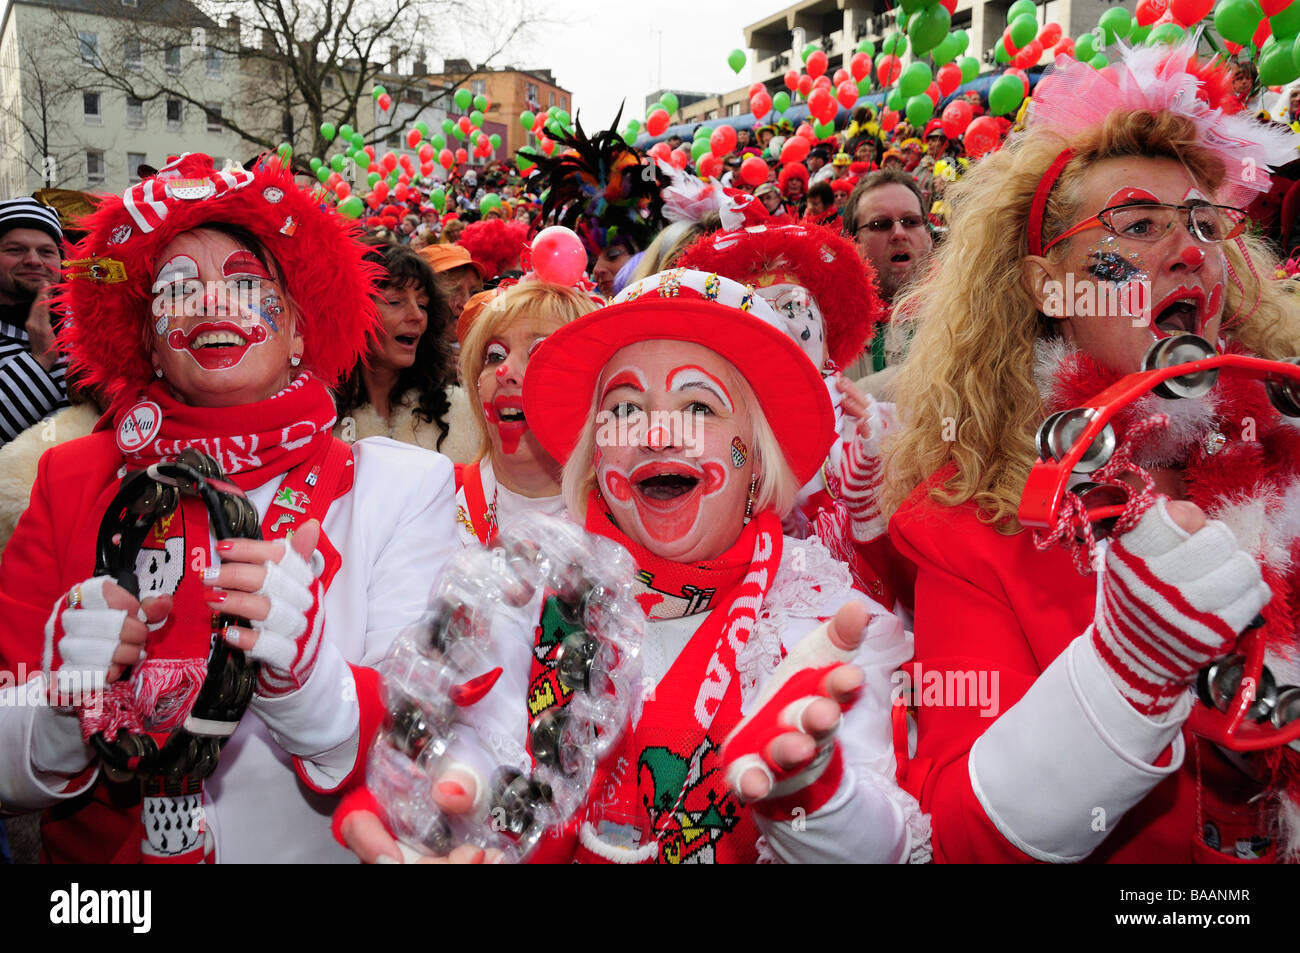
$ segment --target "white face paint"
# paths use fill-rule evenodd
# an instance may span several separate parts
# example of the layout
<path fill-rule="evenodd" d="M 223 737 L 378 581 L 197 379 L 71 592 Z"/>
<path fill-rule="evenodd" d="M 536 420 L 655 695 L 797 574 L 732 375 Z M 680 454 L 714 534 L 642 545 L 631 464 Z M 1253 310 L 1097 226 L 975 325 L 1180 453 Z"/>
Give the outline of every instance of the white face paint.
<path fill-rule="evenodd" d="M 815 299 L 805 287 L 788 283 L 782 283 L 756 288 L 756 292 L 773 307 L 781 318 L 786 331 L 810 359 L 819 372 L 823 370 L 826 361 L 825 330 L 823 316 Z"/>

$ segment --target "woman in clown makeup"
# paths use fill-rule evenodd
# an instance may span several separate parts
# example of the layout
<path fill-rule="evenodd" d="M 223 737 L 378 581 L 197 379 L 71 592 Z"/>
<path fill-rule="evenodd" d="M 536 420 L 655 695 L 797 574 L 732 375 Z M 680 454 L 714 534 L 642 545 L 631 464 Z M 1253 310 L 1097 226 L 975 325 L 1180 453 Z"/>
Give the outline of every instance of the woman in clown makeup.
<path fill-rule="evenodd" d="M 45 453 L 32 497 L 0 564 L 0 667 L 50 703 L 0 710 L 0 801 L 6 810 L 44 810 L 44 848 L 48 859 L 79 862 L 338 861 L 350 858 L 327 837 L 330 794 L 347 783 L 379 711 L 369 708 L 372 664 L 424 609 L 430 585 L 453 551 L 453 466 L 439 455 L 377 437 L 349 447 L 329 435 L 336 415 L 329 388 L 355 364 L 378 329 L 371 291 L 378 274 L 352 226 L 299 188 L 275 160 L 252 171 L 214 168 L 208 156 L 186 155 L 117 198 L 106 198 L 91 217 L 62 292 L 77 319 L 62 334 L 73 366 L 107 394 L 111 406 L 94 433 Z M 186 491 L 200 473 L 212 489 L 245 503 L 220 507 Z M 247 712 L 235 702 L 234 683 L 252 690 Z M 156 506 L 169 485 L 181 488 L 170 509 Z M 242 519 L 245 531 L 232 534 L 221 524 Z"/>
<path fill-rule="evenodd" d="M 1268 254 L 1242 231 L 1250 197 L 1269 188 L 1267 169 L 1295 156 L 1291 134 L 1235 113 L 1226 70 L 1198 63 L 1191 45 L 1131 50 L 1104 71 L 1064 60 L 1039 83 L 1024 132 L 949 190 L 953 226 L 934 266 L 940 280 L 916 289 L 900 306 L 915 314 L 917 332 L 896 388 L 902 431 L 886 449 L 886 505 L 895 546 L 915 565 L 916 677 L 975 677 L 999 688 L 987 711 L 952 703 L 920 705 L 915 756 L 903 782 L 932 814 L 936 861 L 1232 862 L 1294 857 L 1299 847 L 1295 755 L 1283 745 L 1244 755 L 1210 726 L 1192 688 L 1201 676 L 1209 702 L 1236 689 L 1226 657 L 1260 621 L 1267 666 L 1279 687 L 1300 684 L 1295 662 L 1300 432 L 1271 406 L 1260 381 L 1226 374 L 1200 395 L 1178 400 L 1147 393 L 1111 420 L 1117 448 L 1111 463 L 1085 478 L 1122 509 L 1108 539 L 1097 546 L 1069 544 L 1091 523 L 1066 521 L 1060 534 L 1039 534 L 1019 522 L 1032 466 L 1067 448 L 1038 430 L 1049 414 L 1084 406 L 1124 376 L 1140 371 L 1152 346 L 1255 354 L 1276 360 L 1300 353 L 1300 315 L 1272 282 Z"/>
<path fill-rule="evenodd" d="M 638 570 L 633 594 L 649 620 L 639 653 L 645 691 L 631 727 L 590 788 L 592 796 L 559 838 L 544 840 L 543 860 L 608 863 L 791 862 L 909 862 L 928 858 L 928 825 L 913 799 L 895 785 L 890 674 L 910 655 L 910 643 L 898 618 L 854 591 L 848 570 L 817 541 L 786 538 L 780 525 L 800 486 L 821 466 L 832 421 L 830 399 L 819 373 L 782 326 L 783 318 L 750 288 L 715 274 L 679 269 L 634 282 L 608 306 L 555 330 L 531 356 L 523 404 L 532 435 L 545 452 L 564 463 L 561 483 L 571 519 L 628 549 Z M 526 688 L 561 662 L 554 645 L 545 647 L 540 631 L 528 674 L 507 672 L 475 707 L 496 732 L 507 724 L 521 737 L 572 694 L 530 713 Z M 335 815 L 338 835 L 367 861 L 402 858 L 361 792 Z M 455 795 L 472 803 L 488 780 L 457 767 Z M 483 854 L 463 847 L 452 858 L 474 862 Z"/>

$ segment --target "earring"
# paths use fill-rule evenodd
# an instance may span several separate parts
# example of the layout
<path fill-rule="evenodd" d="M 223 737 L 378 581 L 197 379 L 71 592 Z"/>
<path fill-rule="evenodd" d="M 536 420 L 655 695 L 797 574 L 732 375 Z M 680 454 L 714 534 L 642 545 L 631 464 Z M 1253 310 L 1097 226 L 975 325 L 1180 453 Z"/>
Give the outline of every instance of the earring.
<path fill-rule="evenodd" d="M 751 519 L 757 480 L 756 474 L 751 480 L 751 484 L 749 489 L 744 519 L 744 523 L 747 525 Z"/>
<path fill-rule="evenodd" d="M 154 373 L 155 377 L 161 379 L 164 375 L 163 370 L 159 367 L 154 367 Z"/>
<path fill-rule="evenodd" d="M 296 367 L 301 364 L 301 357 L 296 355 L 291 357 L 290 362 L 291 366 Z"/>

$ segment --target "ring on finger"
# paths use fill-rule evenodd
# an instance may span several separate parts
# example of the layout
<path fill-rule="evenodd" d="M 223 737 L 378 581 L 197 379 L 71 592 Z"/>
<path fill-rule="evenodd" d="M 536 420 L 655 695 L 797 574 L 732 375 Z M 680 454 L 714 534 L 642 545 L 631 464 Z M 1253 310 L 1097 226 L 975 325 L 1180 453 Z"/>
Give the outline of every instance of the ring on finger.
<path fill-rule="evenodd" d="M 82 607 L 82 586 L 78 584 L 71 589 L 66 598 L 66 607 L 70 610 L 78 609 Z"/>

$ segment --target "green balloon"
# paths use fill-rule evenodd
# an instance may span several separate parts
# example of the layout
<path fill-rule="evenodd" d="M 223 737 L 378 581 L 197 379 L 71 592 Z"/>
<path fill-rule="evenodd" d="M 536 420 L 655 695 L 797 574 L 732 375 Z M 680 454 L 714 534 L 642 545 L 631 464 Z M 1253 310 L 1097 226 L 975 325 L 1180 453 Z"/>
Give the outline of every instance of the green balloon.
<path fill-rule="evenodd" d="M 483 196 L 479 203 L 479 209 L 481 213 L 485 213 L 495 208 L 499 208 L 501 204 L 501 200 L 498 194 L 492 193 L 488 193 Z"/>
<path fill-rule="evenodd" d="M 927 94 L 921 94 L 909 98 L 906 105 L 906 119 L 913 127 L 922 127 L 934 114 L 934 103 Z"/>
<path fill-rule="evenodd" d="M 501 136 L 498 134 L 493 134 L 489 136 L 489 140 L 494 150 L 499 150 L 501 146 L 502 142 Z"/>
<path fill-rule="evenodd" d="M 900 0 L 899 5 L 905 15 L 910 16 L 926 7 L 927 0 Z"/>
<path fill-rule="evenodd" d="M 1012 113 L 1018 108 L 1024 97 L 1024 86 L 1022 81 L 1018 76 L 1010 75 L 1003 75 L 994 81 L 988 92 L 989 114 L 995 116 L 1006 115 Z"/>
<path fill-rule="evenodd" d="M 931 57 L 936 66 L 941 66 L 953 61 L 961 52 L 958 39 L 955 34 L 948 34 L 931 52 Z"/>
<path fill-rule="evenodd" d="M 1186 36 L 1185 31 L 1176 23 L 1165 23 L 1154 28 L 1148 36 L 1146 45 L 1173 45 L 1181 41 Z"/>
<path fill-rule="evenodd" d="M 733 49 L 728 55 L 727 60 L 728 64 L 735 73 L 739 74 L 742 70 L 746 62 L 746 55 L 742 49 Z"/>
<path fill-rule="evenodd" d="M 1097 54 L 1096 43 L 1097 37 L 1092 33 L 1088 33 L 1080 36 L 1077 41 L 1075 47 L 1075 54 L 1077 59 L 1081 62 L 1088 62 Z"/>
<path fill-rule="evenodd" d="M 980 69 L 980 63 L 978 59 L 972 56 L 967 56 L 962 58 L 959 65 L 961 69 L 963 82 L 969 82 L 978 77 Z"/>
<path fill-rule="evenodd" d="M 785 113 L 790 107 L 790 99 L 789 94 L 783 90 L 777 92 L 772 99 L 772 105 L 774 110 L 779 113 Z"/>
<path fill-rule="evenodd" d="M 1260 85 L 1271 86 L 1285 85 L 1300 77 L 1300 69 L 1293 56 L 1293 42 L 1280 42 L 1262 52 L 1258 62 L 1258 74 Z"/>
<path fill-rule="evenodd" d="M 336 130 L 334 124 L 325 122 L 320 125 L 319 129 L 321 137 L 326 141 L 332 141 L 336 135 Z"/>
<path fill-rule="evenodd" d="M 380 181 L 382 176 L 379 172 L 372 171 L 367 174 L 367 182 L 370 188 L 374 187 L 376 183 Z"/>
<path fill-rule="evenodd" d="M 1300 34 L 1295 39 L 1292 46 L 1292 53 L 1297 62 L 1300 63 Z"/>
<path fill-rule="evenodd" d="M 867 95 L 871 91 L 872 85 L 871 77 L 869 75 L 863 77 L 858 83 L 857 85 L 859 96 Z"/>
<path fill-rule="evenodd" d="M 898 81 L 898 88 L 905 97 L 913 97 L 925 91 L 933 80 L 933 75 L 929 66 L 923 62 L 913 62 L 903 72 Z"/>
<path fill-rule="evenodd" d="M 875 45 L 870 39 L 864 39 L 857 45 L 855 52 L 865 53 L 869 57 L 874 58 L 876 51 Z"/>
<path fill-rule="evenodd" d="M 969 34 L 963 29 L 953 31 L 953 36 L 957 37 L 959 42 L 958 55 L 964 54 L 967 50 L 969 46 Z"/>
<path fill-rule="evenodd" d="M 353 195 L 349 195 L 346 199 L 339 203 L 337 210 L 347 218 L 356 219 L 361 215 L 364 210 L 364 205 L 360 197 Z"/>
<path fill-rule="evenodd" d="M 820 139 L 825 139 L 831 136 L 835 130 L 834 121 L 826 123 L 814 122 L 813 127 L 815 135 Z"/>
<path fill-rule="evenodd" d="M 536 163 L 529 157 L 532 153 L 527 153 L 521 150 L 516 157 L 516 166 L 521 173 L 528 171 Z"/>
<path fill-rule="evenodd" d="M 806 63 L 809 57 L 818 47 L 816 43 L 809 42 L 805 44 L 801 52 L 802 62 Z"/>
<path fill-rule="evenodd" d="M 522 127 L 527 131 L 531 131 L 536 119 L 535 115 L 532 111 L 526 110 L 520 113 L 519 121 Z"/>
<path fill-rule="evenodd" d="M 1263 17 L 1263 10 L 1255 0 L 1222 0 L 1214 14 L 1214 28 L 1225 39 L 1243 46 L 1251 42 L 1255 31 Z"/>
<path fill-rule="evenodd" d="M 698 161 L 703 155 L 711 152 L 711 144 L 707 138 L 698 138 L 693 141 L 691 149 L 691 158 L 693 162 Z"/>
<path fill-rule="evenodd" d="M 898 112 L 902 112 L 906 105 L 907 99 L 896 86 L 888 95 L 886 99 L 886 104 L 889 109 Z"/>
<path fill-rule="evenodd" d="M 488 100 L 485 95 L 479 94 L 473 98 L 473 104 L 475 108 L 481 111 L 488 109 Z"/>
<path fill-rule="evenodd" d="M 1022 49 L 1035 39 L 1038 31 L 1038 25 L 1036 17 L 1032 14 L 1023 14 L 1010 23 L 1010 39 L 1017 49 Z"/>
<path fill-rule="evenodd" d="M 444 210 L 446 197 L 444 190 L 439 187 L 431 191 L 430 196 L 431 204 L 440 212 Z"/>
<path fill-rule="evenodd" d="M 995 43 L 994 50 L 995 61 L 1000 64 L 1009 64 L 1011 61 L 1011 55 L 1006 49 L 1004 44 L 1000 39 Z"/>
<path fill-rule="evenodd" d="M 1130 45 L 1136 46 L 1145 42 L 1153 29 L 1152 25 L 1142 26 L 1135 25 L 1129 33 L 1128 38 Z"/>
<path fill-rule="evenodd" d="M 1105 53 L 1098 53 L 1090 60 L 1088 62 L 1094 69 L 1099 70 L 1109 66 L 1109 60 Z"/>
<path fill-rule="evenodd" d="M 277 149 L 277 152 L 282 158 L 287 159 L 292 155 L 292 147 L 290 143 L 286 141 L 280 143 Z"/>
<path fill-rule="evenodd" d="M 697 140 L 702 138 L 708 140 L 712 133 L 712 129 L 704 125 L 700 125 L 693 131 L 693 138 Z"/>
<path fill-rule="evenodd" d="M 452 130 L 452 135 L 459 141 L 464 141 L 466 137 L 464 132 L 458 126 L 454 126 Z"/>
<path fill-rule="evenodd" d="M 415 127 L 421 134 L 422 138 L 428 138 L 429 134 L 429 128 L 427 123 L 423 121 L 419 121 L 415 123 Z"/>
<path fill-rule="evenodd" d="M 1286 38 L 1290 38 L 1300 33 L 1300 3 L 1292 2 L 1290 5 L 1276 15 L 1269 19 L 1273 37 L 1285 38 L 1278 42 L 1286 42 Z"/>
<path fill-rule="evenodd" d="M 349 138 L 353 148 L 362 149 L 366 145 L 364 135 L 359 133 L 355 133 Z"/>
<path fill-rule="evenodd" d="M 434 149 L 434 150 L 439 152 L 446 147 L 446 139 L 440 135 L 435 135 L 430 139 L 430 143 Z"/>
<path fill-rule="evenodd" d="M 318 157 L 312 157 L 309 161 L 309 166 L 312 172 L 315 173 L 324 165 L 323 161 Z"/>
<path fill-rule="evenodd" d="M 641 129 L 641 122 L 635 118 L 628 121 L 627 127 L 633 136 L 638 135 Z"/>
<path fill-rule="evenodd" d="M 666 110 L 671 114 L 677 111 L 679 104 L 678 96 L 670 92 L 664 94 L 661 99 Z M 567 125 L 572 121 L 568 113 L 562 110 L 561 115 L 562 121 Z"/>
<path fill-rule="evenodd" d="M 363 151 L 358 151 L 354 157 L 354 162 L 360 169 L 364 170 L 368 169 L 371 163 L 369 155 Z"/>
<path fill-rule="evenodd" d="M 330 160 L 330 167 L 336 172 L 342 173 L 346 166 L 346 159 L 344 155 L 340 154 L 335 154 Z"/>
<path fill-rule="evenodd" d="M 1098 21 L 1098 26 L 1105 31 L 1106 41 L 1108 47 L 1114 43 L 1116 37 L 1127 37 L 1130 33 L 1134 23 L 1128 12 L 1121 7 L 1112 7 L 1101 14 Z"/>
<path fill-rule="evenodd" d="M 947 9 L 937 2 L 932 6 L 917 13 L 910 22 L 908 33 L 915 55 L 921 56 L 937 47 L 947 36 L 951 23 L 951 18 Z"/>
<path fill-rule="evenodd" d="M 547 116 L 550 118 L 554 118 L 558 113 L 558 107 L 554 106 L 550 106 L 547 111 Z M 647 112 L 654 111 L 652 110 L 657 107 L 652 106 Z M 657 106 L 662 104 L 656 104 Z"/>
<path fill-rule="evenodd" d="M 345 141 L 351 141 L 355 131 L 349 124 L 343 124 L 339 129 L 339 133 Z"/>
<path fill-rule="evenodd" d="M 387 92 L 386 88 L 381 85 L 376 85 L 372 91 L 373 98 L 377 99 L 381 96 L 386 94 Z"/>
<path fill-rule="evenodd" d="M 458 109 L 462 112 L 467 112 L 472 103 L 472 94 L 468 89 L 460 88 L 454 94 L 453 100 Z"/>
<path fill-rule="evenodd" d="M 445 135 L 452 135 L 453 131 L 457 126 L 449 119 L 444 119 L 441 124 L 441 127 Z"/>
<path fill-rule="evenodd" d="M 1020 17 L 1027 14 L 1028 15 L 1036 16 L 1036 7 L 1033 0 L 1016 0 L 1007 11 L 1007 25 L 1011 24 Z"/>
<path fill-rule="evenodd" d="M 892 33 L 883 40 L 882 47 L 885 53 L 901 57 L 906 54 L 908 47 L 907 37 L 901 33 Z"/>
<path fill-rule="evenodd" d="M 325 184 L 329 179 L 331 174 L 331 170 L 328 166 L 322 165 L 316 172 L 316 177 L 321 184 Z"/>
<path fill-rule="evenodd" d="M 484 116 L 482 112 L 477 110 L 474 110 L 469 114 L 472 125 L 476 127 L 481 127 L 484 121 Z"/>

